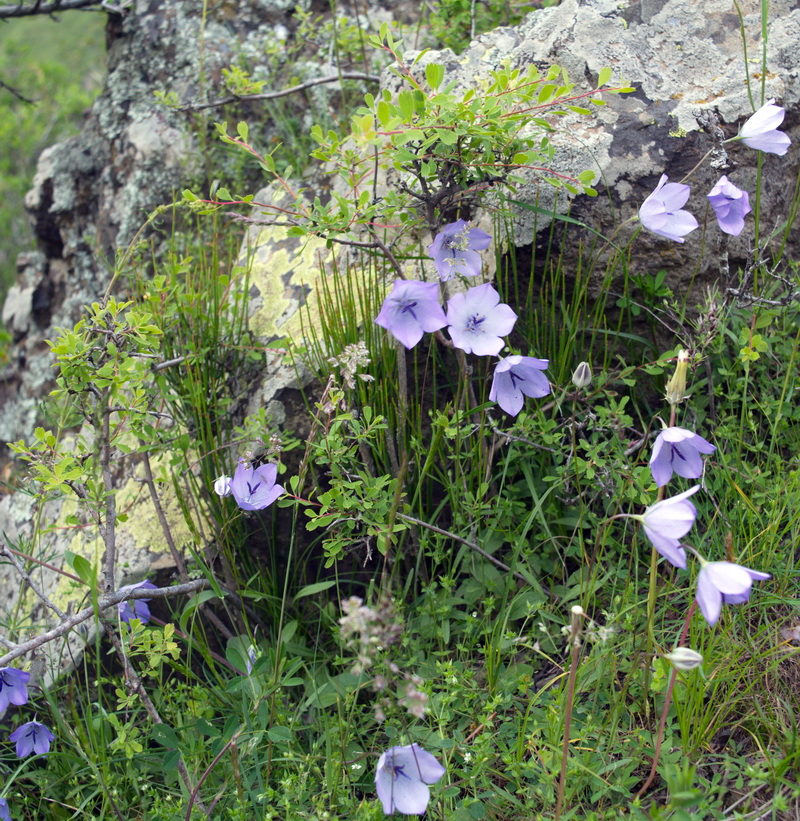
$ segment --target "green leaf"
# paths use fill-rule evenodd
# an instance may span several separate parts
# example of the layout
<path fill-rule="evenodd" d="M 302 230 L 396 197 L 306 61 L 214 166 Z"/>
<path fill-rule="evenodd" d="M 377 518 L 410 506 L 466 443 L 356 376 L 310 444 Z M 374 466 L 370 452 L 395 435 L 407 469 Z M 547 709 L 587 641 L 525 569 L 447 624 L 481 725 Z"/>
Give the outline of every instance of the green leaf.
<path fill-rule="evenodd" d="M 329 580 L 308 585 L 302 588 L 295 596 L 295 600 L 305 597 L 315 595 L 331 588 L 337 583 L 333 580 Z"/>
<path fill-rule="evenodd" d="M 401 115 L 405 122 L 409 123 L 413 120 L 415 112 L 415 105 L 414 96 L 411 91 L 405 90 L 400 92 L 398 99 L 398 104 Z"/>
<path fill-rule="evenodd" d="M 427 82 L 433 91 L 436 91 L 441 84 L 445 73 L 444 66 L 434 63 L 429 63 L 425 68 Z"/>
<path fill-rule="evenodd" d="M 599 73 L 598 77 L 597 88 L 601 87 L 607 84 L 611 78 L 612 74 L 612 69 L 609 67 L 603 67 Z"/>
<path fill-rule="evenodd" d="M 178 748 L 180 744 L 179 740 L 174 730 L 166 724 L 162 723 L 154 726 L 151 733 L 152 740 L 164 747 Z"/>
<path fill-rule="evenodd" d="M 270 728 L 267 732 L 268 737 L 275 743 L 287 743 L 291 741 L 292 735 L 291 731 L 289 728 L 281 726 L 275 726 Z"/>
<path fill-rule="evenodd" d="M 237 131 L 238 135 L 242 142 L 248 143 L 249 132 L 249 128 L 246 122 L 239 122 L 237 125 Z"/>
<path fill-rule="evenodd" d="M 445 129 L 437 129 L 436 135 L 439 141 L 445 145 L 452 146 L 450 145 L 455 145 L 458 139 L 457 135 L 452 131 Z"/>

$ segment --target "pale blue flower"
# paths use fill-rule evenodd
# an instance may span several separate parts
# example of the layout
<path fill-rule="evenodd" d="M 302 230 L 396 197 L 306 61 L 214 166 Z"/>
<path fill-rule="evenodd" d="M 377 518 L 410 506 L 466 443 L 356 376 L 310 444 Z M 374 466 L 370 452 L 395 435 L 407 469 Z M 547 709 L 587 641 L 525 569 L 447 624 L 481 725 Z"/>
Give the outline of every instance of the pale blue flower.
<path fill-rule="evenodd" d="M 541 371 L 548 367 L 549 360 L 514 355 L 499 360 L 495 370 L 489 396 L 490 401 L 495 401 L 504 411 L 515 417 L 522 408 L 525 396 L 540 398 L 550 393 L 550 386 L 548 380 Z"/>
<path fill-rule="evenodd" d="M 480 273 L 482 260 L 477 251 L 487 249 L 492 237 L 478 228 L 470 228 L 466 220 L 462 219 L 445 226 L 429 247 L 429 256 L 433 259 L 438 273 L 442 281 L 450 280 L 456 275 L 475 276 Z"/>
<path fill-rule="evenodd" d="M 697 479 L 703 474 L 703 462 L 700 454 L 712 454 L 717 448 L 702 437 L 688 430 L 678 427 L 670 427 L 660 432 L 655 442 L 650 461 L 650 469 L 656 485 L 660 487 L 666 485 L 674 472 L 685 478 Z"/>
<path fill-rule="evenodd" d="M 696 485 L 685 492 L 658 502 L 647 508 L 641 516 L 634 517 L 641 521 L 647 536 L 657 551 L 673 565 L 686 570 L 686 559 L 685 550 L 681 545 L 680 541 L 690 530 L 697 516 L 696 507 L 687 499 L 700 489 L 700 485 Z"/>
<path fill-rule="evenodd" d="M 709 625 L 713 626 L 719 618 L 723 604 L 741 604 L 749 599 L 753 580 L 766 580 L 771 578 L 770 574 L 757 571 L 726 561 L 708 562 L 701 559 L 702 566 L 699 574 L 696 599 L 703 615 Z"/>
<path fill-rule="evenodd" d="M 6 798 L 0 798 L 0 821 L 12 821 L 9 810 L 8 804 Z"/>
<path fill-rule="evenodd" d="M 434 332 L 446 326 L 447 320 L 439 300 L 439 287 L 437 283 L 428 283 L 412 280 L 397 279 L 383 303 L 380 311 L 374 322 L 387 330 L 408 349 L 413 348 L 420 340 L 425 332 Z"/>
<path fill-rule="evenodd" d="M 674 183 L 667 183 L 668 175 L 662 175 L 656 188 L 647 198 L 640 208 L 638 214 L 641 224 L 647 229 L 657 234 L 681 243 L 685 242 L 682 237 L 698 227 L 698 223 L 694 216 L 688 212 L 680 209 L 688 200 L 690 193 L 690 187 L 684 184 Z"/>
<path fill-rule="evenodd" d="M 435 757 L 415 743 L 407 746 L 392 746 L 380 756 L 375 777 L 376 791 L 382 804 L 384 813 L 388 815 L 398 812 L 410 815 L 421 815 L 426 811 L 430 798 L 429 784 L 436 783 L 444 774 L 446 770 Z"/>
<path fill-rule="evenodd" d="M 776 105 L 773 97 L 746 121 L 740 132 L 739 137 L 744 144 L 751 148 L 779 155 L 785 155 L 791 143 L 789 136 L 778 130 L 785 117 L 785 109 Z"/>
<path fill-rule="evenodd" d="M 499 293 L 488 283 L 468 289 L 467 293 L 457 293 L 448 300 L 447 313 L 448 330 L 454 345 L 468 353 L 497 356 L 504 345 L 502 337 L 510 333 L 518 317 L 508 305 L 500 303 Z"/>
<path fill-rule="evenodd" d="M 263 465 L 255 469 L 241 458 L 230 484 L 233 497 L 240 508 L 250 511 L 263 509 L 270 505 L 282 495 L 284 491 L 283 487 L 275 483 L 277 476 L 277 466 L 271 463 Z"/>
<path fill-rule="evenodd" d="M 47 753 L 54 738 L 53 733 L 44 725 L 36 721 L 31 721 L 22 725 L 9 736 L 9 740 L 16 742 L 16 754 L 18 758 L 24 758 L 33 753 L 39 755 Z"/>
<path fill-rule="evenodd" d="M 738 236 L 744 228 L 744 218 L 751 210 L 748 193 L 738 188 L 729 181 L 726 175 L 722 175 L 707 197 L 715 213 L 720 229 L 727 234 Z"/>
<path fill-rule="evenodd" d="M 24 705 L 28 700 L 27 684 L 30 678 L 30 674 L 26 672 L 13 667 L 4 667 L 0 669 L 0 714 L 4 712 L 10 704 L 18 706 Z"/>
<path fill-rule="evenodd" d="M 151 600 L 150 598 L 141 598 L 121 602 L 117 604 L 120 619 L 128 624 L 134 618 L 138 619 L 143 623 L 149 622 L 151 616 L 147 602 Z M 125 592 L 140 589 L 155 589 L 158 587 L 147 579 L 139 583 L 122 587 L 118 592 Z"/>

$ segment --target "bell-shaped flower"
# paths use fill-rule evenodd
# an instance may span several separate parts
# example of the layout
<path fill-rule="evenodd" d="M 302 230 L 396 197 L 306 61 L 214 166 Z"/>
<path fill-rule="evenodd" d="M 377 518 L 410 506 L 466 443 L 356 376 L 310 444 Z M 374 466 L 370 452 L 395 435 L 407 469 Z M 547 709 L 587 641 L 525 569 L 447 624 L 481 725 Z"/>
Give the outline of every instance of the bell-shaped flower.
<path fill-rule="evenodd" d="M 462 219 L 445 226 L 429 247 L 429 255 L 433 260 L 438 274 L 442 281 L 451 280 L 455 275 L 474 276 L 479 275 L 481 268 L 481 258 L 477 251 L 487 249 L 492 237 L 479 228 L 470 228 L 466 220 Z"/>
<path fill-rule="evenodd" d="M 668 560 L 672 565 L 686 570 L 686 555 L 680 541 L 690 530 L 697 516 L 696 507 L 687 499 L 701 488 L 698 484 L 684 492 L 658 502 L 647 508 L 641 516 L 633 517 L 641 520 L 646 534 L 658 553 Z"/>
<path fill-rule="evenodd" d="M 434 332 L 446 326 L 447 322 L 444 311 L 438 300 L 439 287 L 437 283 L 427 283 L 418 281 L 397 279 L 391 291 L 384 301 L 380 311 L 374 322 L 387 330 L 408 349 L 413 348 L 420 340 L 425 332 Z"/>
<path fill-rule="evenodd" d="M 726 561 L 708 562 L 701 560 L 702 566 L 698 578 L 697 594 L 696 598 L 702 613 L 708 624 L 712 626 L 717 622 L 723 604 L 741 604 L 749 599 L 753 580 L 765 580 L 771 578 L 770 574 L 757 571 Z"/>
<path fill-rule="evenodd" d="M 654 445 L 650 461 L 650 468 L 656 485 L 660 487 L 666 485 L 674 472 L 685 478 L 696 479 L 703 474 L 703 462 L 700 454 L 712 454 L 717 448 L 697 434 L 679 427 L 670 427 L 660 432 Z"/>
<path fill-rule="evenodd" d="M 703 661 L 703 656 L 699 653 L 687 647 L 679 646 L 669 653 L 664 655 L 664 658 L 669 661 L 674 668 L 681 671 L 686 672 L 690 671 L 702 665 Z"/>
<path fill-rule="evenodd" d="M 214 492 L 221 497 L 226 497 L 232 493 L 231 486 L 231 477 L 223 474 L 214 481 Z"/>
<path fill-rule="evenodd" d="M 147 602 L 151 600 L 150 598 L 139 598 L 121 602 L 117 604 L 120 619 L 129 624 L 132 619 L 137 618 L 143 623 L 149 622 L 151 616 Z M 138 589 L 155 589 L 158 587 L 147 579 L 136 584 L 125 586 L 120 588 L 119 592 L 126 592 Z"/>
<path fill-rule="evenodd" d="M 282 486 L 275 483 L 277 476 L 277 467 L 274 463 L 265 464 L 255 469 L 241 459 L 231 482 L 231 489 L 233 497 L 240 508 L 250 511 L 263 509 L 271 504 L 283 494 L 284 490 Z"/>
<path fill-rule="evenodd" d="M 496 401 L 502 409 L 512 416 L 516 416 L 522 408 L 525 396 L 540 398 L 550 393 L 549 380 L 540 372 L 549 366 L 549 360 L 514 355 L 499 360 L 495 370 L 489 396 L 490 401 Z"/>
<path fill-rule="evenodd" d="M 7 801 L 5 798 L 0 798 L 0 821 L 12 821 Z"/>
<path fill-rule="evenodd" d="M 707 197 L 715 213 L 720 229 L 727 234 L 738 236 L 744 228 L 744 218 L 751 210 L 748 193 L 738 188 L 729 181 L 726 175 L 722 175 Z"/>
<path fill-rule="evenodd" d="M 744 144 L 751 148 L 779 155 L 785 155 L 791 143 L 789 136 L 778 130 L 785 117 L 785 109 L 774 104 L 776 99 L 772 98 L 749 118 L 742 127 L 739 137 Z"/>
<path fill-rule="evenodd" d="M 681 209 L 690 196 L 690 187 L 684 184 L 667 182 L 668 176 L 662 175 L 656 189 L 649 195 L 640 208 L 638 214 L 641 224 L 650 231 L 683 244 L 685 235 L 698 227 L 698 222 L 692 214 Z"/>
<path fill-rule="evenodd" d="M 16 742 L 16 754 L 18 758 L 24 758 L 33 753 L 39 755 L 47 753 L 54 738 L 53 733 L 44 725 L 36 721 L 31 721 L 22 725 L 9 736 L 10 741 Z"/>
<path fill-rule="evenodd" d="M 502 337 L 510 333 L 518 317 L 508 304 L 500 303 L 500 295 L 488 282 L 470 289 L 465 293 L 458 293 L 449 299 L 447 305 L 447 317 L 448 331 L 455 346 L 469 354 L 497 356 L 504 345 Z"/>
<path fill-rule="evenodd" d="M 410 815 L 421 815 L 426 811 L 430 798 L 429 784 L 436 783 L 444 774 L 446 770 L 435 757 L 415 743 L 407 746 L 392 746 L 380 756 L 375 777 L 376 791 L 382 804 L 384 813 L 388 815 L 398 812 Z"/>
<path fill-rule="evenodd" d="M 4 712 L 10 704 L 18 706 L 24 705 L 28 700 L 27 684 L 30 678 L 30 674 L 26 672 L 13 667 L 4 667 L 0 669 L 0 715 Z"/>

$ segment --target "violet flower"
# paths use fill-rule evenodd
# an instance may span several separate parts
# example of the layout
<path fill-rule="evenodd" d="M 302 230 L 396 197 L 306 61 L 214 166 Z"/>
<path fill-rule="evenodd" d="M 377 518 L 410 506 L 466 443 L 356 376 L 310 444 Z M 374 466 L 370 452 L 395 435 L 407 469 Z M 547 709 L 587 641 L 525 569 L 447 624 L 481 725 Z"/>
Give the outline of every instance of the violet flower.
<path fill-rule="evenodd" d="M 673 472 L 685 478 L 697 479 L 703 474 L 703 462 L 700 454 L 712 454 L 717 448 L 697 434 L 679 427 L 670 427 L 660 432 L 655 442 L 650 461 L 650 469 L 657 487 L 665 486 L 672 476 Z"/>
<path fill-rule="evenodd" d="M 275 483 L 277 476 L 277 467 L 274 463 L 265 464 L 255 469 L 241 458 L 231 481 L 231 490 L 235 500 L 239 507 L 249 511 L 263 509 L 273 503 L 284 491 L 283 487 Z"/>
<path fill-rule="evenodd" d="M 425 812 L 430 799 L 430 791 L 427 785 L 435 783 L 443 776 L 446 770 L 435 757 L 414 742 L 407 746 L 392 746 L 380 756 L 375 777 L 376 791 L 382 804 L 384 813 L 389 816 L 396 811 L 404 814 L 421 815 Z"/>
<path fill-rule="evenodd" d="M 549 366 L 549 360 L 515 355 L 500 359 L 495 369 L 489 397 L 490 401 L 496 401 L 502 409 L 512 416 L 516 416 L 523 407 L 524 396 L 539 398 L 551 393 L 548 379 L 540 372 Z"/>
<path fill-rule="evenodd" d="M 510 306 L 499 302 L 500 298 L 499 294 L 488 282 L 470 289 L 465 293 L 458 293 L 449 299 L 447 305 L 447 317 L 448 331 L 455 346 L 470 354 L 497 356 L 504 344 L 501 337 L 511 332 L 515 323 L 517 316 Z"/>
<path fill-rule="evenodd" d="M 791 143 L 789 136 L 778 130 L 778 126 L 783 122 L 785 114 L 784 108 L 774 104 L 776 99 L 772 98 L 752 115 L 743 125 L 737 138 L 750 148 L 785 156 Z"/>
<path fill-rule="evenodd" d="M 0 821 L 12 821 L 9 810 L 8 804 L 6 798 L 0 798 Z"/>
<path fill-rule="evenodd" d="M 4 712 L 11 703 L 17 706 L 24 705 L 28 700 L 27 684 L 30 678 L 30 674 L 26 672 L 13 667 L 4 667 L 0 669 L 0 714 Z"/>
<path fill-rule="evenodd" d="M 686 553 L 679 540 L 687 534 L 696 519 L 697 513 L 695 506 L 687 498 L 700 490 L 700 485 L 696 485 L 685 492 L 658 502 L 647 508 L 642 515 L 633 517 L 641 521 L 647 536 L 658 553 L 676 567 L 686 570 Z"/>
<path fill-rule="evenodd" d="M 443 309 L 438 300 L 438 283 L 427 283 L 419 281 L 396 279 L 391 291 L 384 301 L 380 311 L 374 322 L 389 331 L 408 349 L 413 348 L 420 340 L 425 332 L 434 332 L 446 326 L 447 322 Z"/>
<path fill-rule="evenodd" d="M 462 219 L 445 226 L 429 247 L 429 255 L 433 260 L 438 274 L 443 282 L 449 280 L 456 275 L 475 276 L 480 273 L 482 261 L 477 251 L 487 249 L 492 237 L 478 228 L 470 228 L 467 222 Z"/>
<path fill-rule="evenodd" d="M 141 598 L 121 602 L 117 604 L 120 619 L 129 624 L 131 620 L 135 618 L 146 624 L 150 619 L 150 612 L 147 603 L 152 599 L 148 598 Z M 118 592 L 126 592 L 138 589 L 155 589 L 158 587 L 147 579 L 143 581 L 132 585 L 123 586 Z"/>
<path fill-rule="evenodd" d="M 667 183 L 668 175 L 662 175 L 656 189 L 649 195 L 640 208 L 638 214 L 641 224 L 650 231 L 678 242 L 684 242 L 683 236 L 687 234 L 698 227 L 698 223 L 694 216 L 688 212 L 680 209 L 687 202 L 690 192 L 690 186 L 678 183 Z"/>
<path fill-rule="evenodd" d="M 738 236 L 744 228 L 744 218 L 751 210 L 748 193 L 738 188 L 729 181 L 726 175 L 722 175 L 707 197 L 715 213 L 720 229 L 727 234 Z"/>
<path fill-rule="evenodd" d="M 31 721 L 22 725 L 9 736 L 9 740 L 16 742 L 16 754 L 18 758 L 24 758 L 33 753 L 39 755 L 47 753 L 54 738 L 53 733 L 44 725 L 36 721 Z"/>
<path fill-rule="evenodd" d="M 708 562 L 700 558 L 702 566 L 698 578 L 697 594 L 696 598 L 703 615 L 709 625 L 713 626 L 719 618 L 723 604 L 739 604 L 748 600 L 751 590 L 753 580 L 765 580 L 771 578 L 770 574 L 757 571 L 726 561 Z"/>

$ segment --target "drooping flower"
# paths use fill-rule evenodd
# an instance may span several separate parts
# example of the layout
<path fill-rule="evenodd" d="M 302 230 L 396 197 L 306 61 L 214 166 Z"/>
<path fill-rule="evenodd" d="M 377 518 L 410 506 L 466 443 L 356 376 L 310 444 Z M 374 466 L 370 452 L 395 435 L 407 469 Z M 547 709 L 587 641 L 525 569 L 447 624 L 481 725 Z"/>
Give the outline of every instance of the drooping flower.
<path fill-rule="evenodd" d="M 655 442 L 650 461 L 650 469 L 657 487 L 665 486 L 672 476 L 673 472 L 685 478 L 699 479 L 703 472 L 703 462 L 700 454 L 712 454 L 717 448 L 702 437 L 688 430 L 678 427 L 670 427 L 660 432 Z"/>
<path fill-rule="evenodd" d="M 47 753 L 54 738 L 53 733 L 44 725 L 36 721 L 31 721 L 22 725 L 9 735 L 9 740 L 16 742 L 16 754 L 18 758 L 24 758 L 33 753 L 38 755 Z"/>
<path fill-rule="evenodd" d="M 251 644 L 248 649 L 247 655 L 246 666 L 247 674 L 251 675 L 255 664 L 257 659 L 257 655 L 256 648 Z"/>
<path fill-rule="evenodd" d="M 696 598 L 702 613 L 708 624 L 712 626 L 717 622 L 723 604 L 741 604 L 749 599 L 753 580 L 765 580 L 771 578 L 770 574 L 757 571 L 726 561 L 708 562 L 701 559 L 702 567 L 699 574 Z"/>
<path fill-rule="evenodd" d="M 489 395 L 489 399 L 498 403 L 502 409 L 512 416 L 516 416 L 522 408 L 525 396 L 539 398 L 550 393 L 549 380 L 540 372 L 549 366 L 549 360 L 515 355 L 500 359 L 496 367 Z"/>
<path fill-rule="evenodd" d="M 744 228 L 744 218 L 751 210 L 748 193 L 738 188 L 729 181 L 726 175 L 722 175 L 707 197 L 715 213 L 720 229 L 724 232 L 737 237 Z"/>
<path fill-rule="evenodd" d="M 689 352 L 681 348 L 678 353 L 675 372 L 666 385 L 665 396 L 666 401 L 672 405 L 680 404 L 684 399 L 688 397 L 686 393 L 688 369 L 689 365 Z"/>
<path fill-rule="evenodd" d="M 488 282 L 470 289 L 465 293 L 458 293 L 449 299 L 447 305 L 447 317 L 448 331 L 455 346 L 469 353 L 480 355 L 498 355 L 504 344 L 501 337 L 511 332 L 518 316 L 507 304 L 501 303 L 499 294 Z"/>
<path fill-rule="evenodd" d="M 389 331 L 408 349 L 413 348 L 420 340 L 425 332 L 434 332 L 446 326 L 447 322 L 443 309 L 438 300 L 438 284 L 409 280 L 396 279 L 391 291 L 384 301 L 380 311 L 374 322 Z"/>
<path fill-rule="evenodd" d="M 6 798 L 0 798 L 0 821 L 12 821 L 9 810 L 8 804 Z"/>
<path fill-rule="evenodd" d="M 690 192 L 690 187 L 684 184 L 667 182 L 668 176 L 662 175 L 656 188 L 646 199 L 640 208 L 638 213 L 640 221 L 645 228 L 657 234 L 672 240 L 683 243 L 685 235 L 698 227 L 698 223 L 694 216 L 688 212 L 680 209 L 687 202 Z"/>
<path fill-rule="evenodd" d="M 30 678 L 30 674 L 26 672 L 13 667 L 4 667 L 0 669 L 0 714 L 6 710 L 9 704 L 13 704 L 17 706 L 24 705 L 28 700 L 27 684 Z"/>
<path fill-rule="evenodd" d="M 277 476 L 277 466 L 272 463 L 263 465 L 255 469 L 241 458 L 231 481 L 231 490 L 235 500 L 239 507 L 249 511 L 263 509 L 273 503 L 284 491 L 283 487 L 275 483 Z"/>
<path fill-rule="evenodd" d="M 783 121 L 785 114 L 784 108 L 774 104 L 776 99 L 772 98 L 752 115 L 743 125 L 738 138 L 746 145 L 751 148 L 779 155 L 785 155 L 791 143 L 789 136 L 777 129 Z"/>
<path fill-rule="evenodd" d="M 700 489 L 700 485 L 696 485 L 685 492 L 658 502 L 647 508 L 641 516 L 633 517 L 641 520 L 645 533 L 657 551 L 673 565 L 686 570 L 686 557 L 684 548 L 680 545 L 680 539 L 687 534 L 696 519 L 697 513 L 695 505 L 687 499 Z"/>
<path fill-rule="evenodd" d="M 150 611 L 147 603 L 152 599 L 148 598 L 141 598 L 121 602 L 117 604 L 120 619 L 129 624 L 132 619 L 137 618 L 143 623 L 149 622 L 150 618 Z M 138 583 L 120 588 L 119 593 L 126 592 L 138 589 L 155 589 L 158 587 L 147 579 Z"/>
<path fill-rule="evenodd" d="M 231 477 L 223 474 L 214 481 L 214 492 L 221 497 L 226 497 L 232 493 L 231 486 Z"/>
<path fill-rule="evenodd" d="M 455 275 L 476 276 L 481 272 L 481 258 L 477 251 L 487 249 L 492 237 L 479 228 L 470 228 L 466 220 L 462 219 L 445 226 L 429 247 L 429 255 L 433 260 L 438 274 L 442 281 L 451 280 Z"/>
<path fill-rule="evenodd" d="M 430 791 L 428 785 L 435 783 L 444 775 L 445 769 L 434 756 L 415 743 L 407 746 L 392 746 L 380 756 L 375 777 L 376 790 L 386 816 L 397 812 L 413 815 L 421 815 L 425 812 L 430 799 Z"/>

